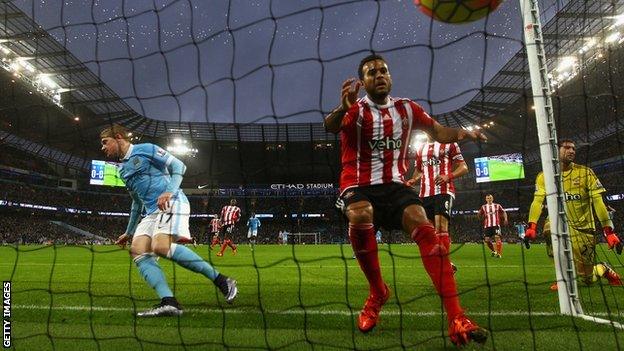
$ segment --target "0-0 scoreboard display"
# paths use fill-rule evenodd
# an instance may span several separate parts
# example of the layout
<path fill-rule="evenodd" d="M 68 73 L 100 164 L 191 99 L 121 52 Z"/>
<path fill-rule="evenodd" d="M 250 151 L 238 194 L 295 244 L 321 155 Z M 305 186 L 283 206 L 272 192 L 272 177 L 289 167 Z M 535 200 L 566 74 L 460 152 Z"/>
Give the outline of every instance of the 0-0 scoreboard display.
<path fill-rule="evenodd" d="M 123 187 L 125 185 L 122 179 L 119 174 L 118 164 L 117 163 L 98 160 L 92 160 L 91 170 L 90 175 L 90 184 L 95 185 L 114 186 L 118 186 Z"/>
<path fill-rule="evenodd" d="M 479 157 L 474 159 L 476 182 L 480 183 L 496 181 L 523 179 L 525 177 L 524 172 L 522 153 L 514 153 L 513 154 L 493 155 L 495 156 Z"/>

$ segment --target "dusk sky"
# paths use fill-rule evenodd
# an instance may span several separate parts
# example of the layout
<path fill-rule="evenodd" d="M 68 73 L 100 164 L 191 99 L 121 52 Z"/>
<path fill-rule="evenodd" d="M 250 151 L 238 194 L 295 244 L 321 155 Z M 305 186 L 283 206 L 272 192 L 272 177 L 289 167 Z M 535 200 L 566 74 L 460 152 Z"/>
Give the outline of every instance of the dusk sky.
<path fill-rule="evenodd" d="M 150 118 L 168 120 L 246 123 L 250 122 L 273 123 L 320 122 L 324 111 L 330 110 L 338 104 L 340 83 L 346 78 L 354 76 L 360 59 L 373 50 L 386 56 L 394 82 L 392 95 L 413 98 L 434 114 L 447 112 L 461 107 L 474 96 L 475 91 L 488 81 L 519 49 L 522 25 L 517 0 L 507 0 L 489 19 L 462 25 L 451 25 L 433 22 L 410 1 L 392 0 L 381 1 L 213 0 L 208 1 L 192 0 L 167 1 L 161 0 L 71 0 L 19 0 L 16 4 L 87 66 L 139 113 Z M 566 1 L 547 0 L 540 2 L 547 18 Z M 485 40 L 483 31 L 498 37 Z"/>

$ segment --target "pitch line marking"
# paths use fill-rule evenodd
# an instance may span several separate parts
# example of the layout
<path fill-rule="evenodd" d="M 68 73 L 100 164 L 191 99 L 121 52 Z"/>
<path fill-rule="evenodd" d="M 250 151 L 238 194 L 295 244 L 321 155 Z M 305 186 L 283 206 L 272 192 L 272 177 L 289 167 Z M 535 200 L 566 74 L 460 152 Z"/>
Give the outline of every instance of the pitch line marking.
<path fill-rule="evenodd" d="M 137 308 L 137 310 L 131 308 L 100 306 L 68 305 L 63 306 L 31 305 L 14 305 L 13 308 L 19 310 L 46 310 L 75 311 L 117 312 L 133 312 L 142 310 L 144 308 Z M 209 314 L 218 313 L 237 314 L 260 313 L 282 315 L 304 315 L 304 311 L 300 309 L 278 310 L 267 310 L 226 308 L 222 309 L 212 308 L 189 308 L 183 310 L 188 313 Z M 472 311 L 469 315 L 478 316 L 530 316 L 545 317 L 564 316 L 557 312 L 545 311 L 534 311 L 530 312 L 517 310 L 515 311 L 502 311 L 482 312 Z M 398 315 L 419 317 L 436 316 L 441 315 L 441 311 L 411 311 L 385 310 L 382 314 L 388 316 L 400 316 Z M 334 310 L 305 310 L 305 315 L 327 315 L 350 316 L 357 316 L 360 310 Z M 617 316 L 617 314 L 609 314 L 604 312 L 590 313 L 596 316 Z"/>

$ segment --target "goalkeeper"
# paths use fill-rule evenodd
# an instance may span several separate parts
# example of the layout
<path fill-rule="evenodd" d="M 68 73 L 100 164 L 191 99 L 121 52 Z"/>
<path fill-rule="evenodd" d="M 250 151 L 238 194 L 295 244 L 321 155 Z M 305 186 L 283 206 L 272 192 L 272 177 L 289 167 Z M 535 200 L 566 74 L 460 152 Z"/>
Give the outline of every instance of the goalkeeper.
<path fill-rule="evenodd" d="M 575 143 L 568 139 L 564 139 L 559 142 L 559 155 L 565 201 L 566 215 L 572 247 L 575 267 L 577 272 L 585 284 L 592 284 L 601 277 L 606 278 L 610 285 L 618 286 L 622 284 L 619 275 L 605 262 L 596 263 L 596 231 L 593 213 L 595 211 L 610 249 L 616 249 L 619 255 L 622 251 L 622 244 L 613 229 L 613 223 L 610 218 L 602 197 L 605 190 L 595 174 L 590 168 L 574 163 L 575 155 Z M 531 239 L 535 239 L 537 225 L 542 209 L 542 204 L 546 195 L 543 171 L 537 175 L 534 197 L 529 214 L 529 225 L 525 235 Z M 549 225 L 545 224 L 544 233 L 550 233 Z M 556 290 L 556 283 L 551 286 L 551 290 Z"/>

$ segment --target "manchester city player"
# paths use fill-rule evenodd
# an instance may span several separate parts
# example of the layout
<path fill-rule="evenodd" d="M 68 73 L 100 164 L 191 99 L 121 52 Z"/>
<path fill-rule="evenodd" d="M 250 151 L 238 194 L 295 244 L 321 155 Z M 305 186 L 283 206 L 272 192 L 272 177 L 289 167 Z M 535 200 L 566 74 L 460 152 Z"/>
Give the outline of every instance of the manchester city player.
<path fill-rule="evenodd" d="M 121 159 L 120 173 L 132 198 L 132 203 L 129 222 L 125 233 L 118 238 L 117 243 L 123 247 L 131 239 L 131 255 L 142 277 L 156 292 L 161 299 L 160 303 L 147 311 L 136 313 L 140 317 L 169 316 L 182 314 L 182 310 L 169 287 L 155 256 L 167 258 L 192 271 L 201 274 L 212 281 L 220 290 L 229 304 L 233 301 L 238 292 L 236 281 L 221 274 L 193 251 L 175 242 L 190 242 L 189 220 L 190 214 L 190 206 L 187 198 L 180 187 L 186 167 L 182 162 L 160 147 L 149 143 L 132 145 L 129 140 L 128 130 L 120 125 L 114 124 L 100 132 L 102 148 L 107 157 Z M 146 217 L 140 217 L 144 211 Z"/>

